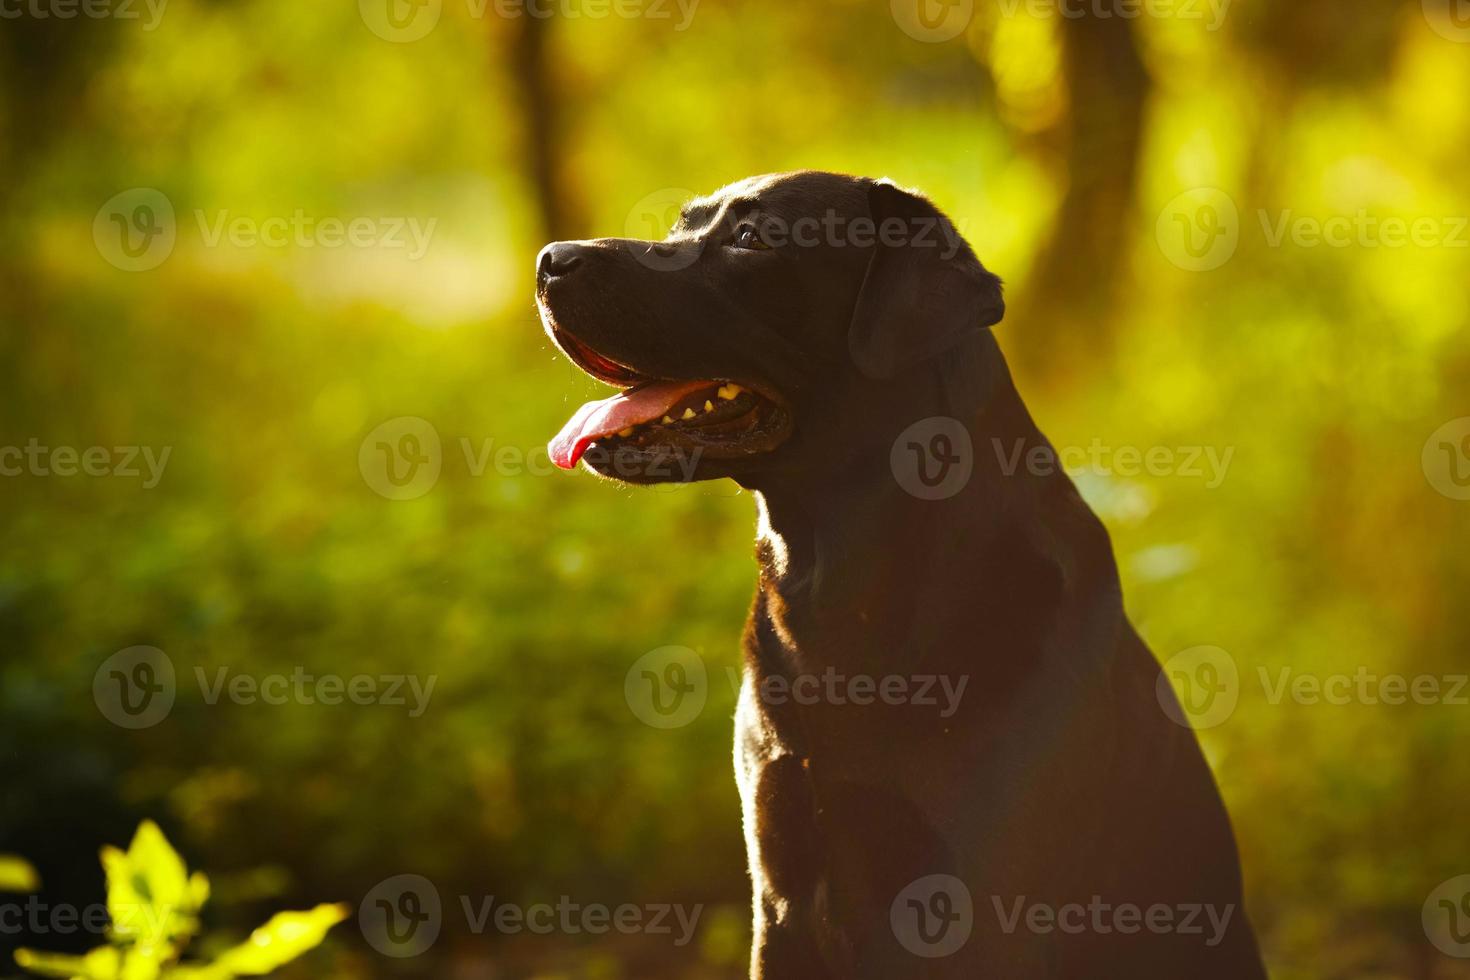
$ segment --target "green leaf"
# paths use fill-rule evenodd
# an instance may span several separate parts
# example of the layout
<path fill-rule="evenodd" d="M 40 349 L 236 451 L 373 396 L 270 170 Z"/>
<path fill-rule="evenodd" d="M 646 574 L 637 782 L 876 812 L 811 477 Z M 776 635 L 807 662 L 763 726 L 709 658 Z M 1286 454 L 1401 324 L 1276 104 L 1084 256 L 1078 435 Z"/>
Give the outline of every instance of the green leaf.
<path fill-rule="evenodd" d="M 33 866 L 23 859 L 15 855 L 0 854 L 0 891 L 28 893 L 36 891 L 40 885 L 39 877 Z"/>
<path fill-rule="evenodd" d="M 204 965 L 188 964 L 170 968 L 163 976 L 163 980 L 234 980 L 234 975 L 215 965 Z"/>
<path fill-rule="evenodd" d="M 82 956 L 75 956 L 49 953 L 22 948 L 17 950 L 14 955 L 17 965 L 31 972 L 42 976 L 65 978 L 69 980 L 119 980 L 121 964 L 121 951 L 112 947 L 99 947 Z"/>
<path fill-rule="evenodd" d="M 197 911 L 208 895 L 208 882 L 202 875 L 189 876 L 183 861 L 154 822 L 145 820 L 140 825 L 126 853 L 112 847 L 102 847 L 101 858 L 107 881 L 107 905 L 113 924 L 112 935 L 116 941 L 144 946 L 179 946 L 197 927 Z"/>
<path fill-rule="evenodd" d="M 275 915 L 263 926 L 255 930 L 248 941 L 224 953 L 213 965 L 229 973 L 248 976 L 265 975 L 319 944 L 329 929 L 346 918 L 349 914 L 346 906 L 341 904 L 324 904 L 306 912 L 285 912 Z"/>
<path fill-rule="evenodd" d="M 15 962 L 25 969 L 43 976 L 68 978 L 68 980 L 158 980 L 162 967 L 158 952 L 134 948 L 130 949 L 108 946 L 95 949 L 80 957 L 25 949 L 16 950 Z"/>

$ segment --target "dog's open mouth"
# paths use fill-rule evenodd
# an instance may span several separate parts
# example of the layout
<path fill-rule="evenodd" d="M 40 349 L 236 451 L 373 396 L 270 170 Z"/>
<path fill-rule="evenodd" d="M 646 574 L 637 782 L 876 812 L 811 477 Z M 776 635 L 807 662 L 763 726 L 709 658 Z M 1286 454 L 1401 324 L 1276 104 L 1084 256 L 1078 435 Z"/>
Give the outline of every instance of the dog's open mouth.
<path fill-rule="evenodd" d="M 587 373 L 604 382 L 625 389 L 613 397 L 583 404 L 548 446 L 554 464 L 571 470 L 594 445 L 612 455 L 658 458 L 682 453 L 695 462 L 701 459 L 737 459 L 769 451 L 781 443 L 790 432 L 790 414 L 779 397 L 759 391 L 751 384 L 725 379 L 663 379 L 648 376 L 598 353 L 560 328 L 553 328 L 552 336 L 563 351 Z"/>

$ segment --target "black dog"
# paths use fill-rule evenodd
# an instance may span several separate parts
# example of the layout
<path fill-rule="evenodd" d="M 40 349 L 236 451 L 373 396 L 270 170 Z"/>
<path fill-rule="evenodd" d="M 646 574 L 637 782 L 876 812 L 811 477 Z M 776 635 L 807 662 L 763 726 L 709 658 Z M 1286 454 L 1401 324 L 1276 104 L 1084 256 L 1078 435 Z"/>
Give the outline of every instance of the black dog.
<path fill-rule="evenodd" d="M 1109 538 L 1067 477 L 1055 468 L 1008 464 L 1051 449 L 1023 407 L 989 328 L 1003 317 L 1002 288 L 932 204 L 887 182 L 811 172 L 748 179 L 689 205 L 664 243 L 606 240 L 552 243 L 539 256 L 537 300 L 550 336 L 587 373 L 627 391 L 583 407 L 550 445 L 555 462 L 635 483 L 730 477 L 757 495 L 761 580 L 744 639 L 746 674 L 737 721 L 736 757 L 755 898 L 751 977 L 805 980 L 820 978 L 1257 978 L 1265 975 L 1242 900 L 1236 845 L 1221 799 L 1191 731 L 1179 724 L 1159 667 L 1125 617 Z"/>

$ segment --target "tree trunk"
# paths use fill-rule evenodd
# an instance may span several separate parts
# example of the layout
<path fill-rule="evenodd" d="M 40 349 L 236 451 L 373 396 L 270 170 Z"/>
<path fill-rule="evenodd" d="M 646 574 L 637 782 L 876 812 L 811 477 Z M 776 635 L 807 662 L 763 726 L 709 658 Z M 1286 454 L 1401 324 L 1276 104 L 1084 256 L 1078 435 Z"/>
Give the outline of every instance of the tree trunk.
<path fill-rule="evenodd" d="M 561 106 L 556 93 L 547 52 L 553 18 L 525 16 L 514 19 L 510 64 L 523 123 L 525 165 L 540 222 L 543 240 L 577 238 L 585 233 L 580 210 L 558 171 L 558 141 L 562 131 Z"/>
<path fill-rule="evenodd" d="M 1041 382 L 1064 379 L 1079 360 L 1093 364 L 1110 359 L 1119 283 L 1125 274 L 1138 165 L 1144 134 L 1144 111 L 1150 83 L 1137 47 L 1131 19 L 1088 16 L 1062 18 L 1065 70 L 1069 96 L 1069 113 L 1063 137 L 1070 181 L 1048 243 L 1042 248 L 1027 288 L 1016 303 L 1017 321 L 1025 324 L 1013 341 L 1019 370 Z"/>

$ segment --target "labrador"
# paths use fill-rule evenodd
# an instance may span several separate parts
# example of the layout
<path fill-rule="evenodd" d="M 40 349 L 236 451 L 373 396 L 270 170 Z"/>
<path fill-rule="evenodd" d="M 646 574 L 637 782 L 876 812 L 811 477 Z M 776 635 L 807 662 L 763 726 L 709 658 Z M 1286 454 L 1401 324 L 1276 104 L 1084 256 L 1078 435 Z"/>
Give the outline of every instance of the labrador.
<path fill-rule="evenodd" d="M 889 182 L 817 171 L 748 178 L 687 205 L 667 238 L 658 242 L 611 239 L 550 243 L 537 258 L 537 302 L 547 334 L 569 359 L 619 392 L 581 407 L 549 445 L 554 462 L 632 484 L 729 478 L 752 493 L 758 509 L 759 586 L 743 637 L 745 671 L 737 712 L 736 765 L 753 890 L 752 977 L 773 980 L 836 978 L 1259 978 L 1266 974 L 1246 915 L 1235 839 L 1214 780 L 1161 668 L 1125 616 L 1113 552 L 1104 528 L 1059 466 L 1023 404 L 990 329 L 1004 316 L 1002 285 L 932 202 Z"/>

